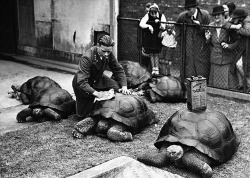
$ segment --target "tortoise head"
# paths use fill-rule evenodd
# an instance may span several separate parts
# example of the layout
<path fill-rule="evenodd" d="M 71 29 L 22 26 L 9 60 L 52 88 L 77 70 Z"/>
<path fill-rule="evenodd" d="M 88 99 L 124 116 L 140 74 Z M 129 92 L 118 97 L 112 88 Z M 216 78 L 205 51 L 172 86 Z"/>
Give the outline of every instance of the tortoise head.
<path fill-rule="evenodd" d="M 11 87 L 13 91 L 9 91 L 8 94 L 9 94 L 11 98 L 16 98 L 14 99 L 20 100 L 20 93 L 21 95 L 20 88 L 22 86 L 18 85 L 12 85 Z"/>
<path fill-rule="evenodd" d="M 175 161 L 178 160 L 183 156 L 184 152 L 183 148 L 179 145 L 169 145 L 171 146 L 167 147 L 167 154 L 168 154 L 170 159 Z"/>
<path fill-rule="evenodd" d="M 19 85 L 11 85 L 11 89 L 12 88 L 14 92 L 20 92 L 20 90 L 21 86 Z"/>
<path fill-rule="evenodd" d="M 36 119 L 38 119 L 42 117 L 43 115 L 43 109 L 41 108 L 34 108 L 32 114 L 32 116 Z"/>

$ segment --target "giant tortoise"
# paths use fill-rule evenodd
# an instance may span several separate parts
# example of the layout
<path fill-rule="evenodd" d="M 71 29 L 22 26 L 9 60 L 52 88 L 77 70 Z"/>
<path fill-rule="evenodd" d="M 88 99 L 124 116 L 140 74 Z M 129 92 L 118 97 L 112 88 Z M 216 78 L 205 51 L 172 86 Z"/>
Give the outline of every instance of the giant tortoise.
<path fill-rule="evenodd" d="M 133 89 L 137 88 L 139 89 L 143 89 L 151 77 L 151 75 L 149 71 L 148 71 L 146 67 L 137 62 L 124 60 L 125 61 L 119 61 L 119 62 L 122 66 L 125 72 L 127 81 L 128 88 L 132 88 Z"/>
<path fill-rule="evenodd" d="M 177 78 L 172 76 L 161 76 L 159 77 L 153 78 L 149 81 L 149 85 L 146 90 L 147 90 L 146 93 L 150 101 L 150 102 L 154 103 L 155 102 L 181 102 L 186 100 L 186 88 L 184 82 Z"/>
<path fill-rule="evenodd" d="M 21 85 L 12 85 L 11 88 L 13 89 L 13 93 L 10 93 L 16 97 L 16 98 L 20 98 L 23 103 L 24 104 L 28 104 L 32 103 L 33 96 L 38 92 L 43 89 L 45 89 L 51 87 L 56 87 L 61 88 L 61 86 L 56 82 L 48 77 L 44 76 L 37 76 L 28 80 Z"/>
<path fill-rule="evenodd" d="M 28 106 L 30 107 L 24 109 L 18 113 L 16 118 L 18 122 L 23 123 L 21 122 L 26 122 L 26 119 L 30 116 L 39 122 L 43 122 L 49 120 L 59 120 L 65 118 L 69 115 L 75 113 L 75 101 L 69 93 L 65 90 L 61 88 L 55 87 L 52 87 L 41 90 L 34 95 L 34 99 L 32 103 Z"/>
<path fill-rule="evenodd" d="M 116 93 L 114 98 L 110 100 L 100 101 L 97 102 L 90 116 L 77 123 L 74 128 L 73 133 L 73 137 L 78 138 L 82 138 L 88 134 L 94 132 L 100 136 L 104 136 L 113 141 L 133 141 L 133 136 L 131 135 L 138 133 L 144 129 L 145 127 L 158 122 L 158 120 L 155 116 L 154 112 L 148 108 L 144 100 L 137 96 L 131 95 L 125 95 L 120 93 Z"/>
<path fill-rule="evenodd" d="M 219 165 L 228 161 L 237 150 L 240 141 L 234 132 L 231 124 L 224 114 L 220 112 L 208 110 L 200 112 L 192 112 L 186 109 L 178 111 L 171 116 L 163 126 L 155 143 L 155 147 L 160 151 L 146 152 L 138 156 L 138 160 L 146 164 L 158 167 L 162 167 L 168 164 L 174 163 L 177 165 L 181 165 L 195 172 L 203 177 L 212 177 L 213 172 L 211 166 Z"/>

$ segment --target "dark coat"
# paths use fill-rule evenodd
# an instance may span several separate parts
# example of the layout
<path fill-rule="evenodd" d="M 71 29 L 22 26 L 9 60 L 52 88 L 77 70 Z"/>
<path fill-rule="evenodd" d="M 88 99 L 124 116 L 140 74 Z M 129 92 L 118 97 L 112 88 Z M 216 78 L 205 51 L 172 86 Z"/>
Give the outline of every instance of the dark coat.
<path fill-rule="evenodd" d="M 153 18 L 149 13 L 145 15 L 148 15 L 149 17 L 149 18 L 146 24 L 150 25 L 152 26 L 154 30 L 153 35 L 148 28 L 144 29 L 142 29 L 142 47 L 144 47 L 146 53 L 149 54 L 154 53 L 152 54 L 157 54 L 161 52 L 162 46 L 162 39 L 163 38 L 159 37 L 160 27 L 161 23 L 156 23 L 155 21 L 157 18 L 160 22 L 162 16 L 163 15 L 159 13 L 159 17 L 155 18 Z"/>
<path fill-rule="evenodd" d="M 240 42 L 238 44 L 237 51 L 238 49 L 237 53 L 236 58 L 235 56 L 236 61 L 242 57 L 243 55 L 243 65 L 245 66 L 247 60 L 247 77 L 250 77 L 250 21 L 250 16 L 248 16 L 241 22 L 240 23 L 242 24 L 242 28 L 241 28 L 238 30 L 235 31 L 240 35 Z M 230 29 L 230 27 L 232 24 L 231 22 L 227 22 L 224 26 L 225 28 Z M 249 48 L 248 50 L 246 50 L 246 46 L 248 46 Z M 249 54 L 245 53 L 248 52 Z M 234 31 L 233 29 L 232 31 Z"/>
<path fill-rule="evenodd" d="M 209 74 L 210 63 L 209 60 L 209 48 L 207 47 L 205 36 L 205 29 L 200 26 L 201 25 L 208 25 L 210 22 L 210 16 L 208 12 L 208 11 L 201 9 L 197 8 L 198 12 L 197 15 L 197 19 L 200 23 L 200 25 L 195 25 L 195 24 L 188 15 L 186 11 L 181 13 L 178 17 L 176 22 L 179 23 L 183 23 L 187 24 L 186 29 L 184 36 L 184 38 L 182 35 L 183 30 L 180 25 L 176 24 L 176 34 L 177 46 L 180 47 L 181 45 L 185 48 L 186 52 L 186 63 L 185 68 L 186 66 L 186 72 L 185 77 L 187 77 L 201 75 L 206 78 L 208 78 Z M 182 39 L 185 38 L 185 40 L 186 44 L 180 44 L 182 43 L 181 39 Z"/>
<path fill-rule="evenodd" d="M 101 59 L 97 52 L 97 47 L 95 46 L 86 51 L 86 52 L 79 61 L 79 67 L 77 72 L 75 75 L 72 83 L 75 95 L 76 95 L 76 112 L 78 116 L 82 117 L 86 117 L 90 112 L 93 106 L 94 97 L 93 92 L 98 91 L 108 90 L 112 88 L 116 91 L 123 86 L 127 86 L 126 76 L 122 66 L 116 59 L 112 53 L 111 53 L 107 59 Z M 107 76 L 102 73 L 109 67 L 113 74 L 115 80 L 113 80 Z"/>

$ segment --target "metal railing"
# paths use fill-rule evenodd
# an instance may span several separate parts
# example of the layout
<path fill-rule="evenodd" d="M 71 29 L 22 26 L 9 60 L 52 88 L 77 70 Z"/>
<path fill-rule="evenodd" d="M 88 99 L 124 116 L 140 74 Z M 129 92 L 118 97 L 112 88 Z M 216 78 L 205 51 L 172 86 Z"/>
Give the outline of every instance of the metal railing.
<path fill-rule="evenodd" d="M 201 26 L 185 24 L 170 23 L 166 23 L 167 26 L 171 24 L 175 26 L 172 29 L 176 34 L 177 47 L 173 49 L 172 53 L 174 53 L 170 70 L 172 76 L 178 77 L 185 81 L 186 77 L 201 75 L 207 78 L 208 86 L 216 88 L 240 92 L 249 93 L 250 79 L 250 65 L 247 60 L 250 60 L 250 37 L 242 37 L 234 31 L 207 25 Z M 143 31 L 139 26 L 140 19 L 120 18 L 119 16 L 118 21 L 118 60 L 130 60 L 139 62 L 150 69 L 150 60 L 147 54 L 143 53 Z M 166 74 L 165 70 L 167 64 L 164 56 L 160 54 L 160 73 L 164 75 Z M 209 31 L 212 35 L 210 39 L 206 39 L 206 35 Z M 220 36 L 217 36 L 217 31 L 220 31 Z M 226 44 L 225 48 L 221 47 L 225 42 Z"/>

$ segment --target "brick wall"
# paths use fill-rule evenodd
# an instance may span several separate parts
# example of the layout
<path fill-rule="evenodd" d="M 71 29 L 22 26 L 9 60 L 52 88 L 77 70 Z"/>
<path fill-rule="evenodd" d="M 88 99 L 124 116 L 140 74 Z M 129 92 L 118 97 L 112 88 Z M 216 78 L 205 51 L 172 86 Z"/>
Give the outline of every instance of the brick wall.
<path fill-rule="evenodd" d="M 137 18 L 142 18 L 144 14 L 145 8 L 146 3 L 151 2 L 157 3 L 159 6 L 161 12 L 164 13 L 167 19 L 171 19 L 176 20 L 176 19 L 180 12 L 184 10 L 183 8 L 185 0 L 154 0 L 150 1 L 146 0 L 121 0 L 120 3 L 120 10 L 119 14 L 121 17 L 134 18 L 139 19 Z M 210 13 L 212 10 L 212 8 L 220 2 L 221 4 L 228 1 L 229 0 L 200 0 L 200 7 L 209 11 Z M 235 3 L 238 8 L 242 8 L 247 10 L 250 14 L 250 1 L 248 0 L 234 0 L 233 2 Z"/>
<path fill-rule="evenodd" d="M 158 4 L 161 12 L 166 16 L 167 20 L 176 20 L 179 14 L 184 11 L 184 0 L 151 0 L 153 1 L 147 0 L 120 0 L 120 9 L 119 16 L 125 18 L 129 18 L 140 19 L 144 16 L 145 12 L 145 5 L 149 2 L 154 2 Z M 140 51 L 140 49 L 137 43 L 138 38 L 137 33 L 137 24 L 134 24 L 134 26 L 129 26 L 131 25 L 123 24 L 120 20 L 119 24 L 118 47 L 118 60 L 125 60 L 140 61 L 137 57 L 132 56 L 133 52 L 137 50 Z M 222 4 L 223 3 L 229 1 L 227 0 L 200 0 L 200 7 L 207 10 L 211 12 L 213 7 L 218 4 L 218 1 Z M 245 9 L 250 13 L 250 1 L 248 0 L 234 0 L 236 6 Z M 131 31 L 133 28 L 133 32 Z"/>

